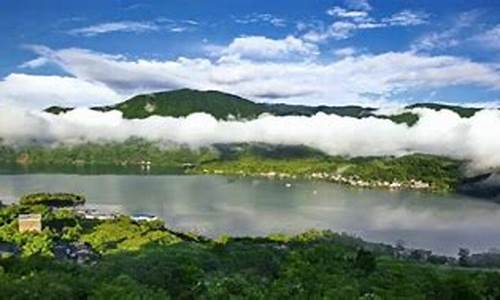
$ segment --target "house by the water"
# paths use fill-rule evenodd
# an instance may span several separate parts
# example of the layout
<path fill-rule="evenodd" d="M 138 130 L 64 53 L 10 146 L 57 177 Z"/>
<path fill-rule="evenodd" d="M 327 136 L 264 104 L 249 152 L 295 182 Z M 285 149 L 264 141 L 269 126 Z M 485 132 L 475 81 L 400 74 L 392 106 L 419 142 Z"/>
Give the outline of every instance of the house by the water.
<path fill-rule="evenodd" d="M 42 218 L 41 214 L 20 214 L 18 218 L 18 223 L 19 231 L 22 232 L 41 232 L 42 230 Z"/>

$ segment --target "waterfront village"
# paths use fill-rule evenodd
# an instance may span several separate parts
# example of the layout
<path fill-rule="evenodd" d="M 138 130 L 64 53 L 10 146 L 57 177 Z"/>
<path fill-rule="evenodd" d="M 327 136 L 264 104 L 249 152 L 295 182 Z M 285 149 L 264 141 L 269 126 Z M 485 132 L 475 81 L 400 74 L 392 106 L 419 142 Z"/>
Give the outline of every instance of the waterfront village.
<path fill-rule="evenodd" d="M 203 173 L 207 174 L 226 175 L 249 176 L 262 177 L 270 179 L 299 179 L 299 178 L 325 181 L 357 187 L 366 188 L 383 188 L 391 190 L 409 189 L 416 190 L 429 190 L 432 188 L 429 183 L 419 180 L 412 179 L 408 181 L 399 181 L 395 179 L 391 181 L 373 180 L 364 180 L 357 176 L 344 176 L 338 173 L 317 172 L 308 174 L 302 176 L 294 175 L 287 173 L 270 171 L 272 172 L 249 173 L 242 170 L 232 173 L 217 169 L 213 170 L 203 169 Z M 290 186 L 289 182 L 286 186 Z"/>

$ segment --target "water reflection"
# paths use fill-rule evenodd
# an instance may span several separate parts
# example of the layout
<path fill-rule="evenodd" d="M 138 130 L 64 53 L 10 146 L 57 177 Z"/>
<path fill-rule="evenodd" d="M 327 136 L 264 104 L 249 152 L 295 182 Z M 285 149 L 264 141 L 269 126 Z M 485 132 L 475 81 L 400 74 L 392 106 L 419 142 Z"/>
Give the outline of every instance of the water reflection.
<path fill-rule="evenodd" d="M 457 195 L 436 195 L 412 192 L 391 192 L 376 190 L 361 190 L 320 182 L 293 182 L 288 188 L 286 182 L 251 179 L 238 179 L 215 176 L 192 176 L 172 175 L 152 176 L 23 174 L 19 175 L 0 175 L 0 198 L 10 201 L 28 192 L 49 191 L 78 192 L 86 195 L 90 203 L 120 205 L 128 213 L 147 212 L 163 217 L 169 225 L 181 230 L 194 230 L 213 237 L 223 233 L 235 235 L 264 235 L 274 232 L 296 233 L 312 228 L 329 229 L 348 232 L 369 240 L 393 243 L 397 240 L 405 240 L 408 246 L 428 248 L 438 253 L 456 254 L 458 247 L 467 247 L 474 251 L 483 251 L 493 247 L 500 247 L 500 205 Z"/>

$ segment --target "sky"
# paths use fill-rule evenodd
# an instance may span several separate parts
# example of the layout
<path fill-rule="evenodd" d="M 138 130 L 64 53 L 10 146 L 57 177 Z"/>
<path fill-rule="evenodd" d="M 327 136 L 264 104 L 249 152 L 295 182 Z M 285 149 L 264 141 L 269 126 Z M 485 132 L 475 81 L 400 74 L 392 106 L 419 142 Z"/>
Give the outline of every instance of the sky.
<path fill-rule="evenodd" d="M 339 105 L 354 104 L 378 107 L 420 102 L 438 102 L 495 106 L 500 103 L 500 2 L 496 0 L 412 0 L 376 0 L 240 1 L 228 0 L 206 1 L 176 0 L 162 1 L 102 0 L 70 1 L 27 0 L 7 1 L 0 1 L 0 103 L 36 109 L 52 105 L 85 106 L 109 104 L 122 101 L 135 94 L 186 88 L 224 91 L 262 102 Z"/>

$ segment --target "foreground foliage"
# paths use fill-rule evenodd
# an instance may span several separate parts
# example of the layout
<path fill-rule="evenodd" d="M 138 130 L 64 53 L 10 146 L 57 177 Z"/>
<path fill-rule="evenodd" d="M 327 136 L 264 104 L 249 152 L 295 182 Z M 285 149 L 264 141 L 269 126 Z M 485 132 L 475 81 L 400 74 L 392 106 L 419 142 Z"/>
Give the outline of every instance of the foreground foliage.
<path fill-rule="evenodd" d="M 432 265 L 407 258 L 398 260 L 394 255 L 392 247 L 379 244 L 368 243 L 356 238 L 327 231 L 310 231 L 296 236 L 274 235 L 264 238 L 233 238 L 224 236 L 214 240 L 173 232 L 165 228 L 161 222 L 135 222 L 125 216 L 105 221 L 83 219 L 68 209 L 49 209 L 44 206 L 13 205 L 0 208 L 0 245 L 10 244 L 20 248 L 20 253 L 0 258 L 0 298 L 5 299 L 441 299 L 500 299 L 500 273 L 445 265 Z M 78 263 L 67 257 L 62 257 L 54 250 L 57 244 L 87 243 L 100 257 L 84 263 Z M 16 229 L 16 216 L 21 212 L 43 212 L 44 230 L 40 233 L 19 233 Z"/>

